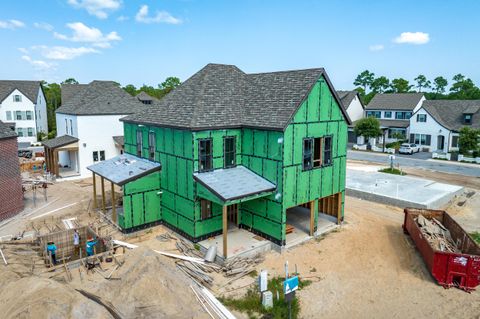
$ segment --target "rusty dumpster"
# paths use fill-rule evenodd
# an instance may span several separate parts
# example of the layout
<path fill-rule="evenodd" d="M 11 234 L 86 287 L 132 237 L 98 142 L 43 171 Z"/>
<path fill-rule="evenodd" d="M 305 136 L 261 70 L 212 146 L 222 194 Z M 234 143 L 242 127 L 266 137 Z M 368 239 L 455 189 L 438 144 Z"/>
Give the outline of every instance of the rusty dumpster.
<path fill-rule="evenodd" d="M 469 292 L 476 289 L 480 282 L 480 247 L 473 239 L 447 212 L 440 210 L 405 208 L 403 229 L 406 234 L 409 234 L 423 258 L 429 271 L 439 284 L 446 288 L 454 286 Z M 433 246 L 425 237 L 415 219 L 418 218 L 418 215 L 422 215 L 427 220 L 435 220 L 441 222 L 450 233 L 451 238 L 460 252 L 451 252 L 443 251 Z"/>

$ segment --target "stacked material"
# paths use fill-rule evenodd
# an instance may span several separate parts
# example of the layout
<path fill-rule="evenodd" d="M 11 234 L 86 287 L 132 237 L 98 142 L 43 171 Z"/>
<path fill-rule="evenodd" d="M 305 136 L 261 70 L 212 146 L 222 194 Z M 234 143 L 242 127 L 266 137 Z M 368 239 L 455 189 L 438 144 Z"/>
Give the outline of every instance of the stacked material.
<path fill-rule="evenodd" d="M 235 257 L 231 259 L 226 260 L 223 266 L 223 270 L 224 274 L 228 277 L 234 277 L 235 280 L 254 271 L 257 264 L 261 263 L 264 259 L 259 255 L 251 257 Z"/>
<path fill-rule="evenodd" d="M 423 235 L 434 249 L 444 252 L 461 253 L 457 246 L 453 240 L 449 231 L 441 222 L 434 218 L 430 219 L 426 219 L 423 215 L 419 215 L 415 220 L 420 227 L 420 229 Z"/>

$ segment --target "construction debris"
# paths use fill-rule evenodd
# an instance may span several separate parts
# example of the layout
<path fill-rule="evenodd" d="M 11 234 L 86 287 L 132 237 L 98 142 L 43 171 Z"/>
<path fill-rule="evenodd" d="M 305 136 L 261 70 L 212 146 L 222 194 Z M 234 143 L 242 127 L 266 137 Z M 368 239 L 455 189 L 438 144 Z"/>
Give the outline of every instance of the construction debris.
<path fill-rule="evenodd" d="M 420 227 L 420 229 L 423 235 L 431 245 L 431 246 L 440 251 L 444 252 L 461 253 L 461 251 L 453 240 L 451 236 L 450 232 L 441 222 L 434 218 L 428 219 L 421 215 L 419 215 L 415 220 Z"/>

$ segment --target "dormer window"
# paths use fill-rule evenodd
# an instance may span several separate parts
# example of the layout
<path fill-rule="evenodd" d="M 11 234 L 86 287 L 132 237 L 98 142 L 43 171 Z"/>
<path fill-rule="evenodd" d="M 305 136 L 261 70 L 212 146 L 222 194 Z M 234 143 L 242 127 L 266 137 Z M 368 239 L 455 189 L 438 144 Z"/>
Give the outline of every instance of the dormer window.
<path fill-rule="evenodd" d="M 13 97 L 13 101 L 16 102 L 21 102 L 22 100 L 21 95 L 14 95 Z"/>
<path fill-rule="evenodd" d="M 463 117 L 464 123 L 465 124 L 466 124 L 470 125 L 472 122 L 472 114 L 464 114 L 464 119 Z"/>

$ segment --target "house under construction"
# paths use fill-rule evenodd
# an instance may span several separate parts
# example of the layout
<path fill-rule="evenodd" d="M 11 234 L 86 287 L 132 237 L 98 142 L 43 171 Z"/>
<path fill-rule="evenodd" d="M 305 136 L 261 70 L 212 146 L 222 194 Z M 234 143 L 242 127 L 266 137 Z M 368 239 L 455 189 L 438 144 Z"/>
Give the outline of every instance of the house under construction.
<path fill-rule="evenodd" d="M 226 257 L 227 231 L 229 227 L 243 228 L 282 246 L 286 244 L 290 214 L 296 206 L 307 210 L 308 234 L 314 235 L 319 216 L 325 216 L 339 223 L 343 220 L 346 162 L 347 126 L 350 121 L 326 73 L 323 68 L 266 73 L 247 74 L 232 65 L 209 64 L 147 110 L 124 118 L 124 140 L 125 154 L 89 167 L 95 177 L 100 176 L 103 185 L 105 179 L 123 187 L 123 208 L 114 212 L 113 220 L 126 232 L 161 222 L 195 242 L 223 233 L 224 253 Z"/>

